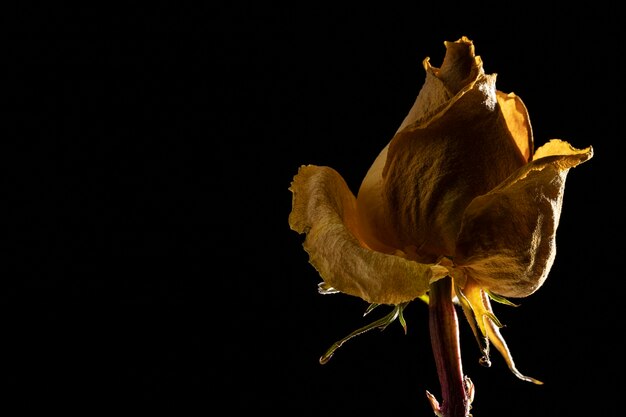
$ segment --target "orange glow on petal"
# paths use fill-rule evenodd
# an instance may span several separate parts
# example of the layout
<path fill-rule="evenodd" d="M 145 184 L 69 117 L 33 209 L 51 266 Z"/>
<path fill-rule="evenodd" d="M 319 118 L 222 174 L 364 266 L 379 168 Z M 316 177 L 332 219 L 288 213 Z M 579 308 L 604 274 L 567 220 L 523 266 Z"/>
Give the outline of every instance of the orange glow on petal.
<path fill-rule="evenodd" d="M 513 93 L 506 94 L 499 91 L 497 93 L 497 99 L 512 137 L 517 145 L 521 155 L 526 163 L 531 160 L 533 152 L 533 137 L 528 112 L 524 104 L 520 98 Z"/>
<path fill-rule="evenodd" d="M 562 157 L 563 167 L 562 169 L 569 168 L 579 164 L 589 159 L 593 156 L 593 151 L 591 147 L 581 149 L 577 149 L 567 142 L 559 139 L 553 139 L 538 148 L 533 157 L 534 161 L 551 156 L 558 156 Z"/>

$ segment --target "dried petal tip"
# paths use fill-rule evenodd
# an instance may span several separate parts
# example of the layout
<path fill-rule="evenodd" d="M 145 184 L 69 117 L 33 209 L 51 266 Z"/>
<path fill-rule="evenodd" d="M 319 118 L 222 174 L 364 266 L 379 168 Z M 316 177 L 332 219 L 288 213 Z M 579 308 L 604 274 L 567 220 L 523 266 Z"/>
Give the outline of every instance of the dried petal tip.
<path fill-rule="evenodd" d="M 593 149 L 591 146 L 581 149 L 577 149 L 567 142 L 559 139 L 552 139 L 536 150 L 532 161 L 536 161 L 543 158 L 551 157 L 556 160 L 556 166 L 562 170 L 568 169 L 576 166 L 592 158 L 593 156 Z"/>

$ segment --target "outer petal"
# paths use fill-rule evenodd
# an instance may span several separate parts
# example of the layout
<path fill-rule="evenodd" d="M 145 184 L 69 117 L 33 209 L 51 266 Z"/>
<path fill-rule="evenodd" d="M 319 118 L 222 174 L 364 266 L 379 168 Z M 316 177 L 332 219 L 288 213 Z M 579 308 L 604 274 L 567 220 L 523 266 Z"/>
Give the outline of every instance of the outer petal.
<path fill-rule="evenodd" d="M 484 74 L 480 58 L 474 55 L 474 46 L 469 39 L 463 37 L 455 42 L 444 42 L 447 52 L 441 68 L 432 67 L 428 57 L 422 62 L 426 73 L 425 81 L 412 107 L 396 132 L 404 130 L 408 126 L 414 126 L 427 123 L 445 108 L 456 95 L 466 86 L 474 83 L 478 77 Z M 360 187 L 357 198 L 358 212 L 363 229 L 363 237 L 371 247 L 384 252 L 389 250 L 390 245 L 398 244 L 398 240 L 394 235 L 393 224 L 389 221 L 393 213 L 388 212 L 383 190 L 383 170 L 387 161 L 389 145 L 387 145 L 378 156 L 368 171 Z"/>
<path fill-rule="evenodd" d="M 368 172 L 359 190 L 357 201 L 364 239 L 378 250 L 385 251 L 386 247 L 402 248 L 412 258 L 425 263 L 434 262 L 440 255 L 453 256 L 463 211 L 472 199 L 491 190 L 518 168 L 527 163 L 532 153 L 532 133 L 526 109 L 520 99 L 513 94 L 506 95 L 495 89 L 495 75 L 485 75 L 480 58 L 474 55 L 474 46 L 465 36 L 456 42 L 446 42 L 446 55 L 441 68 L 434 68 L 425 60 L 426 81 L 414 105 L 390 143 L 380 154 Z"/>
<path fill-rule="evenodd" d="M 566 176 L 570 169 L 593 157 L 593 148 L 575 149 L 566 142 L 555 140 L 537 150 L 534 161 L 518 170 L 499 186 L 487 194 L 474 199 L 465 211 L 462 226 L 457 241 L 455 264 L 487 290 L 500 295 L 510 297 L 525 297 L 535 292 L 545 281 L 554 260 L 556 252 L 555 236 L 561 210 Z"/>
<path fill-rule="evenodd" d="M 289 223 L 292 229 L 300 233 L 306 233 L 304 248 L 309 254 L 311 263 L 317 270 L 327 285 L 341 292 L 359 297 L 370 303 L 387 304 L 398 304 L 412 300 L 428 291 L 430 281 L 447 275 L 447 270 L 441 266 L 421 264 L 404 258 L 402 253 L 398 251 L 398 256 L 380 253 L 369 249 L 359 238 L 355 198 L 341 176 L 333 168 L 308 165 L 300 168 L 290 187 L 293 194 L 293 207 L 289 217 Z"/>
<path fill-rule="evenodd" d="M 410 127 L 396 134 L 390 145 L 383 175 L 386 210 L 390 217 L 397 241 L 392 245 L 403 248 L 413 246 L 423 262 L 429 262 L 441 255 L 454 256 L 456 237 L 459 231 L 463 212 L 472 200 L 494 188 L 526 162 L 522 156 L 497 103 L 495 85 L 495 76 L 483 76 L 472 86 L 455 97 L 443 111 L 425 125 Z"/>
<path fill-rule="evenodd" d="M 532 130 L 529 117 L 528 112 L 522 100 L 518 96 L 513 93 L 506 94 L 497 90 L 497 99 L 502 113 L 505 119 L 511 135 L 517 146 L 525 162 L 529 162 L 533 155 L 534 150 Z"/>

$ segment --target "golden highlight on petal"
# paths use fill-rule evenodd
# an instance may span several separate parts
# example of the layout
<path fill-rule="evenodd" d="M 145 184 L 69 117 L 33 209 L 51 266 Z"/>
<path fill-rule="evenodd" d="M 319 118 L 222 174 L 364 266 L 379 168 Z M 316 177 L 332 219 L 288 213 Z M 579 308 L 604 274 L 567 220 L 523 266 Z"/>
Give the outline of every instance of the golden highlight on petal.
<path fill-rule="evenodd" d="M 593 150 L 591 146 L 583 149 L 577 149 L 565 141 L 557 139 L 552 139 L 545 144 L 538 148 L 534 155 L 533 160 L 536 161 L 542 158 L 553 156 L 560 157 L 558 162 L 560 169 L 567 169 L 575 166 L 592 158 L 593 154 Z"/>
<path fill-rule="evenodd" d="M 328 285 L 343 293 L 357 296 L 371 303 L 396 305 L 425 295 L 431 281 L 445 276 L 448 270 L 437 265 L 427 265 L 408 260 L 400 256 L 386 254 L 370 250 L 359 238 L 355 198 L 341 176 L 333 168 L 308 165 L 300 168 L 292 183 L 290 190 L 293 194 L 293 209 L 289 217 L 289 224 L 293 230 L 307 234 L 303 245 L 310 257 L 310 262 Z"/>
<path fill-rule="evenodd" d="M 512 137 L 518 147 L 521 155 L 526 163 L 530 161 L 533 155 L 533 141 L 532 128 L 527 110 L 521 99 L 513 93 L 505 94 L 497 90 L 497 99 Z"/>

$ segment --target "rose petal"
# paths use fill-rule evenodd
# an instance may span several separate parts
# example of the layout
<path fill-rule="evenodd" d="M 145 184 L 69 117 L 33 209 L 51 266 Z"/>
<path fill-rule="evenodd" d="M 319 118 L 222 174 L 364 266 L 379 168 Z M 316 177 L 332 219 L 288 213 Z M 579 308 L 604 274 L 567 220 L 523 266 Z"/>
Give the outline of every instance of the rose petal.
<path fill-rule="evenodd" d="M 315 267 L 326 284 L 344 293 L 359 297 L 370 303 L 387 304 L 395 305 L 412 300 L 428 292 L 430 281 L 446 276 L 447 270 L 441 266 L 420 264 L 403 258 L 401 253 L 396 256 L 373 251 L 359 238 L 359 230 L 356 209 L 356 201 L 342 177 L 333 168 L 308 165 L 300 168 L 290 187 L 293 194 L 293 208 L 289 218 L 289 224 L 294 231 L 307 234 L 303 245 L 310 257 L 309 261 Z"/>
<path fill-rule="evenodd" d="M 557 139 L 552 139 L 537 149 L 533 157 L 533 160 L 538 160 L 542 158 L 555 156 L 558 157 L 571 155 L 567 158 L 559 158 L 559 163 L 565 169 L 570 168 L 583 162 L 589 159 L 593 156 L 593 151 L 591 148 L 577 149 L 571 146 L 568 142 Z"/>
<path fill-rule="evenodd" d="M 527 112 L 521 100 L 513 94 L 505 94 L 495 89 L 495 75 L 485 76 L 480 57 L 474 55 L 474 46 L 468 38 L 463 37 L 455 42 L 445 42 L 446 55 L 440 69 L 430 65 L 428 57 L 424 62 L 426 80 L 412 108 L 389 145 L 383 149 L 370 168 L 359 189 L 357 203 L 363 237 L 375 250 L 386 251 L 390 247 L 400 248 L 416 260 L 427 263 L 435 261 L 440 255 L 452 255 L 464 208 L 475 197 L 485 193 L 496 186 L 517 168 L 528 162 L 532 151 L 532 133 Z"/>
<path fill-rule="evenodd" d="M 456 239 L 464 210 L 473 199 L 490 191 L 527 162 L 520 153 L 519 148 L 497 103 L 494 75 L 484 75 L 468 89 L 457 94 L 444 109 L 427 123 L 416 127 L 409 127 L 396 134 L 389 146 L 386 164 L 382 172 L 383 186 L 384 211 L 393 229 L 394 241 L 384 241 L 390 246 L 402 248 L 406 251 L 412 246 L 422 262 L 432 262 L 440 256 L 451 256 L 455 250 Z"/>
<path fill-rule="evenodd" d="M 447 51 L 441 69 L 432 66 L 428 57 L 423 63 L 426 74 L 426 79 L 411 109 L 398 129 L 398 132 L 410 125 L 417 125 L 426 123 L 450 103 L 450 101 L 461 89 L 471 87 L 478 77 L 484 74 L 481 58 L 474 56 L 474 46 L 468 38 L 464 37 L 455 42 L 444 42 Z M 392 213 L 386 212 L 383 194 L 383 169 L 387 160 L 388 145 L 378 156 L 368 171 L 359 189 L 357 199 L 358 211 L 362 227 L 363 237 L 373 249 L 380 251 L 387 252 L 392 244 L 397 243 L 397 239 L 393 235 L 393 227 L 389 220 Z"/>
<path fill-rule="evenodd" d="M 400 126 L 398 132 L 407 126 L 424 123 L 436 114 L 440 112 L 442 107 L 451 99 L 463 89 L 473 84 L 484 72 L 481 59 L 474 54 L 474 47 L 471 40 L 466 37 L 462 37 L 456 42 L 444 42 L 446 53 L 441 68 L 432 66 L 428 57 L 422 62 L 426 73 L 426 78 L 414 104 Z"/>
<path fill-rule="evenodd" d="M 532 130 L 527 109 L 521 99 L 513 93 L 506 94 L 497 90 L 497 98 L 502 114 L 503 114 L 512 137 L 516 144 L 525 162 L 530 162 L 533 152 L 533 141 Z"/>
<path fill-rule="evenodd" d="M 560 215 L 566 176 L 570 169 L 591 158 L 594 152 L 591 147 L 579 150 L 562 141 L 552 141 L 537 150 L 534 161 L 520 169 L 492 191 L 473 200 L 464 213 L 462 227 L 458 237 L 454 262 L 468 276 L 479 282 L 482 287 L 494 293 L 508 297 L 525 297 L 535 292 L 544 282 L 552 265 L 556 252 L 555 237 Z"/>
<path fill-rule="evenodd" d="M 362 235 L 362 239 L 367 243 L 369 247 L 380 252 L 393 253 L 395 249 L 383 242 L 394 243 L 396 239 L 393 234 L 393 229 L 390 219 L 392 214 L 387 214 L 385 202 L 382 191 L 384 186 L 382 173 L 387 157 L 388 146 L 386 146 L 376 159 L 369 169 L 360 187 L 358 194 L 356 203 Z"/>

